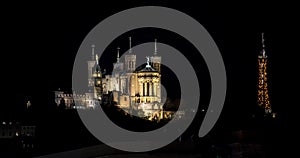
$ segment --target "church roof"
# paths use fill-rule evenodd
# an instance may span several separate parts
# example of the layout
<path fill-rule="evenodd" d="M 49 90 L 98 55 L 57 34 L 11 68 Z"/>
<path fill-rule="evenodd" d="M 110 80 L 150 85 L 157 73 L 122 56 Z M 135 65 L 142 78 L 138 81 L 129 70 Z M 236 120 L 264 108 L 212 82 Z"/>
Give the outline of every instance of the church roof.
<path fill-rule="evenodd" d="M 139 71 L 144 72 L 157 72 L 155 69 L 150 66 L 151 67 L 147 67 L 147 66 L 141 70 Z"/>
<path fill-rule="evenodd" d="M 158 71 L 151 67 L 150 62 L 150 57 L 147 56 L 146 59 L 147 59 L 147 63 L 145 67 L 143 69 L 139 69 L 140 67 L 135 70 L 138 72 L 158 72 Z"/>
<path fill-rule="evenodd" d="M 139 67 L 134 71 L 139 72 L 159 72 L 153 68 L 149 65 L 146 64 L 145 66 L 143 63 L 143 65 Z"/>

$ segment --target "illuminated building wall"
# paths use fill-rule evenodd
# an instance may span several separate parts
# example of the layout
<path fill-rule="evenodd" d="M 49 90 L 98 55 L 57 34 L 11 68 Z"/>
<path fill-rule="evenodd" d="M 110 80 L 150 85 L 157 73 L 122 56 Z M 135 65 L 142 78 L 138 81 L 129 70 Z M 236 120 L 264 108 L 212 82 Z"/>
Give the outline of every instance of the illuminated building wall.
<path fill-rule="evenodd" d="M 117 54 L 117 61 L 113 65 L 113 71 L 111 75 L 105 75 L 102 80 L 103 94 L 107 94 L 112 92 L 113 96 L 113 101 L 117 103 L 117 107 L 118 106 L 127 112 L 131 112 L 135 110 L 139 110 L 139 113 L 145 112 L 141 116 L 147 116 L 151 117 L 155 113 L 156 117 L 161 117 L 164 115 L 160 114 L 163 110 L 162 107 L 161 98 L 160 81 L 161 77 L 160 70 L 161 57 L 157 55 L 156 41 L 155 44 L 154 56 L 150 57 L 147 57 L 147 65 L 143 68 L 136 69 L 136 55 L 132 52 L 131 45 L 131 38 L 129 38 L 129 52 L 125 56 L 124 63 L 120 61 L 119 54 L 119 47 Z"/>

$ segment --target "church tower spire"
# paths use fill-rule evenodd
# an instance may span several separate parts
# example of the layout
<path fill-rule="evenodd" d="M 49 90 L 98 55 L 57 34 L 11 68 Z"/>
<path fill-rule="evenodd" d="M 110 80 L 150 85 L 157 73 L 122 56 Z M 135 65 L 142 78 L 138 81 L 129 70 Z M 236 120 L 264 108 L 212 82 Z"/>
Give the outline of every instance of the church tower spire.
<path fill-rule="evenodd" d="M 90 59 L 95 60 L 95 52 L 94 54 L 95 50 L 95 45 L 91 45 L 92 49 L 92 58 Z"/>
<path fill-rule="evenodd" d="M 117 50 L 117 62 L 118 64 L 120 60 L 119 56 L 119 53 L 120 47 L 118 47 Z"/>
<path fill-rule="evenodd" d="M 158 52 L 157 49 L 157 39 L 153 40 L 155 41 L 154 44 L 154 54 L 151 58 L 151 66 L 160 73 L 161 71 L 161 56 L 158 56 L 157 53 Z"/>
<path fill-rule="evenodd" d="M 93 71 L 93 70 L 95 66 L 97 58 L 96 60 L 95 57 L 95 45 L 91 45 L 92 50 L 91 48 L 92 54 L 91 58 L 88 62 L 87 60 L 88 66 L 88 87 L 91 88 L 94 86 Z"/>
<path fill-rule="evenodd" d="M 157 53 L 157 39 L 155 39 L 155 45 L 154 54 L 156 57 Z"/>
<path fill-rule="evenodd" d="M 129 53 L 132 53 L 132 48 L 131 41 L 131 37 L 129 37 Z"/>
<path fill-rule="evenodd" d="M 125 70 L 128 72 L 133 72 L 135 70 L 136 62 L 136 55 L 133 53 L 132 52 L 131 37 L 129 37 L 129 49 L 128 54 L 125 55 Z"/>

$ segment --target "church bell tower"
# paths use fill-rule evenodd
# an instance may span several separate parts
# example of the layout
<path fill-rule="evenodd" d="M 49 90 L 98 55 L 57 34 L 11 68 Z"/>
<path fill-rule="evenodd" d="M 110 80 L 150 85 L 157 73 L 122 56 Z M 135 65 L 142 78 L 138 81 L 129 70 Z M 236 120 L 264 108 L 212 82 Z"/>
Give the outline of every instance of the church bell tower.
<path fill-rule="evenodd" d="M 136 55 L 132 53 L 131 42 L 131 37 L 129 37 L 129 53 L 125 55 L 125 70 L 130 73 L 131 72 L 135 71 L 136 65 Z"/>
<path fill-rule="evenodd" d="M 151 57 L 151 65 L 154 69 L 160 73 L 161 73 L 161 56 L 158 56 L 157 53 L 157 41 L 155 38 L 155 42 L 154 49 L 155 47 L 154 52 L 154 56 Z"/>

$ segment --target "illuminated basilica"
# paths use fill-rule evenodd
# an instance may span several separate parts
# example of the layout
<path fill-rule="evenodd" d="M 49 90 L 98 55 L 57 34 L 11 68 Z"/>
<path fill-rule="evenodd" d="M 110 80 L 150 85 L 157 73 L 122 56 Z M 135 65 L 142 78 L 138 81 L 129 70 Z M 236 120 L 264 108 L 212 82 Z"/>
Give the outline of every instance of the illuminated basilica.
<path fill-rule="evenodd" d="M 136 68 L 136 56 L 133 52 L 131 46 L 131 38 L 129 38 L 129 51 L 124 57 L 124 62 L 120 61 L 119 53 L 119 49 L 118 47 L 117 60 L 113 65 L 113 70 L 111 74 L 103 74 L 100 67 L 98 54 L 95 55 L 95 46 L 92 44 L 92 55 L 91 60 L 87 61 L 88 69 L 88 82 L 89 92 L 83 95 L 78 95 L 73 92 L 73 94 L 66 94 L 61 91 L 55 91 L 56 102 L 58 106 L 63 100 L 66 105 L 66 108 L 94 108 L 100 104 L 108 104 L 106 103 L 114 104 L 128 113 L 137 115 L 141 117 L 155 118 L 159 119 L 163 118 L 163 105 L 161 95 L 161 56 L 157 56 L 157 50 L 156 39 L 155 42 L 153 56 L 149 57 L 145 57 L 146 61 L 146 65 L 138 68 Z"/>

